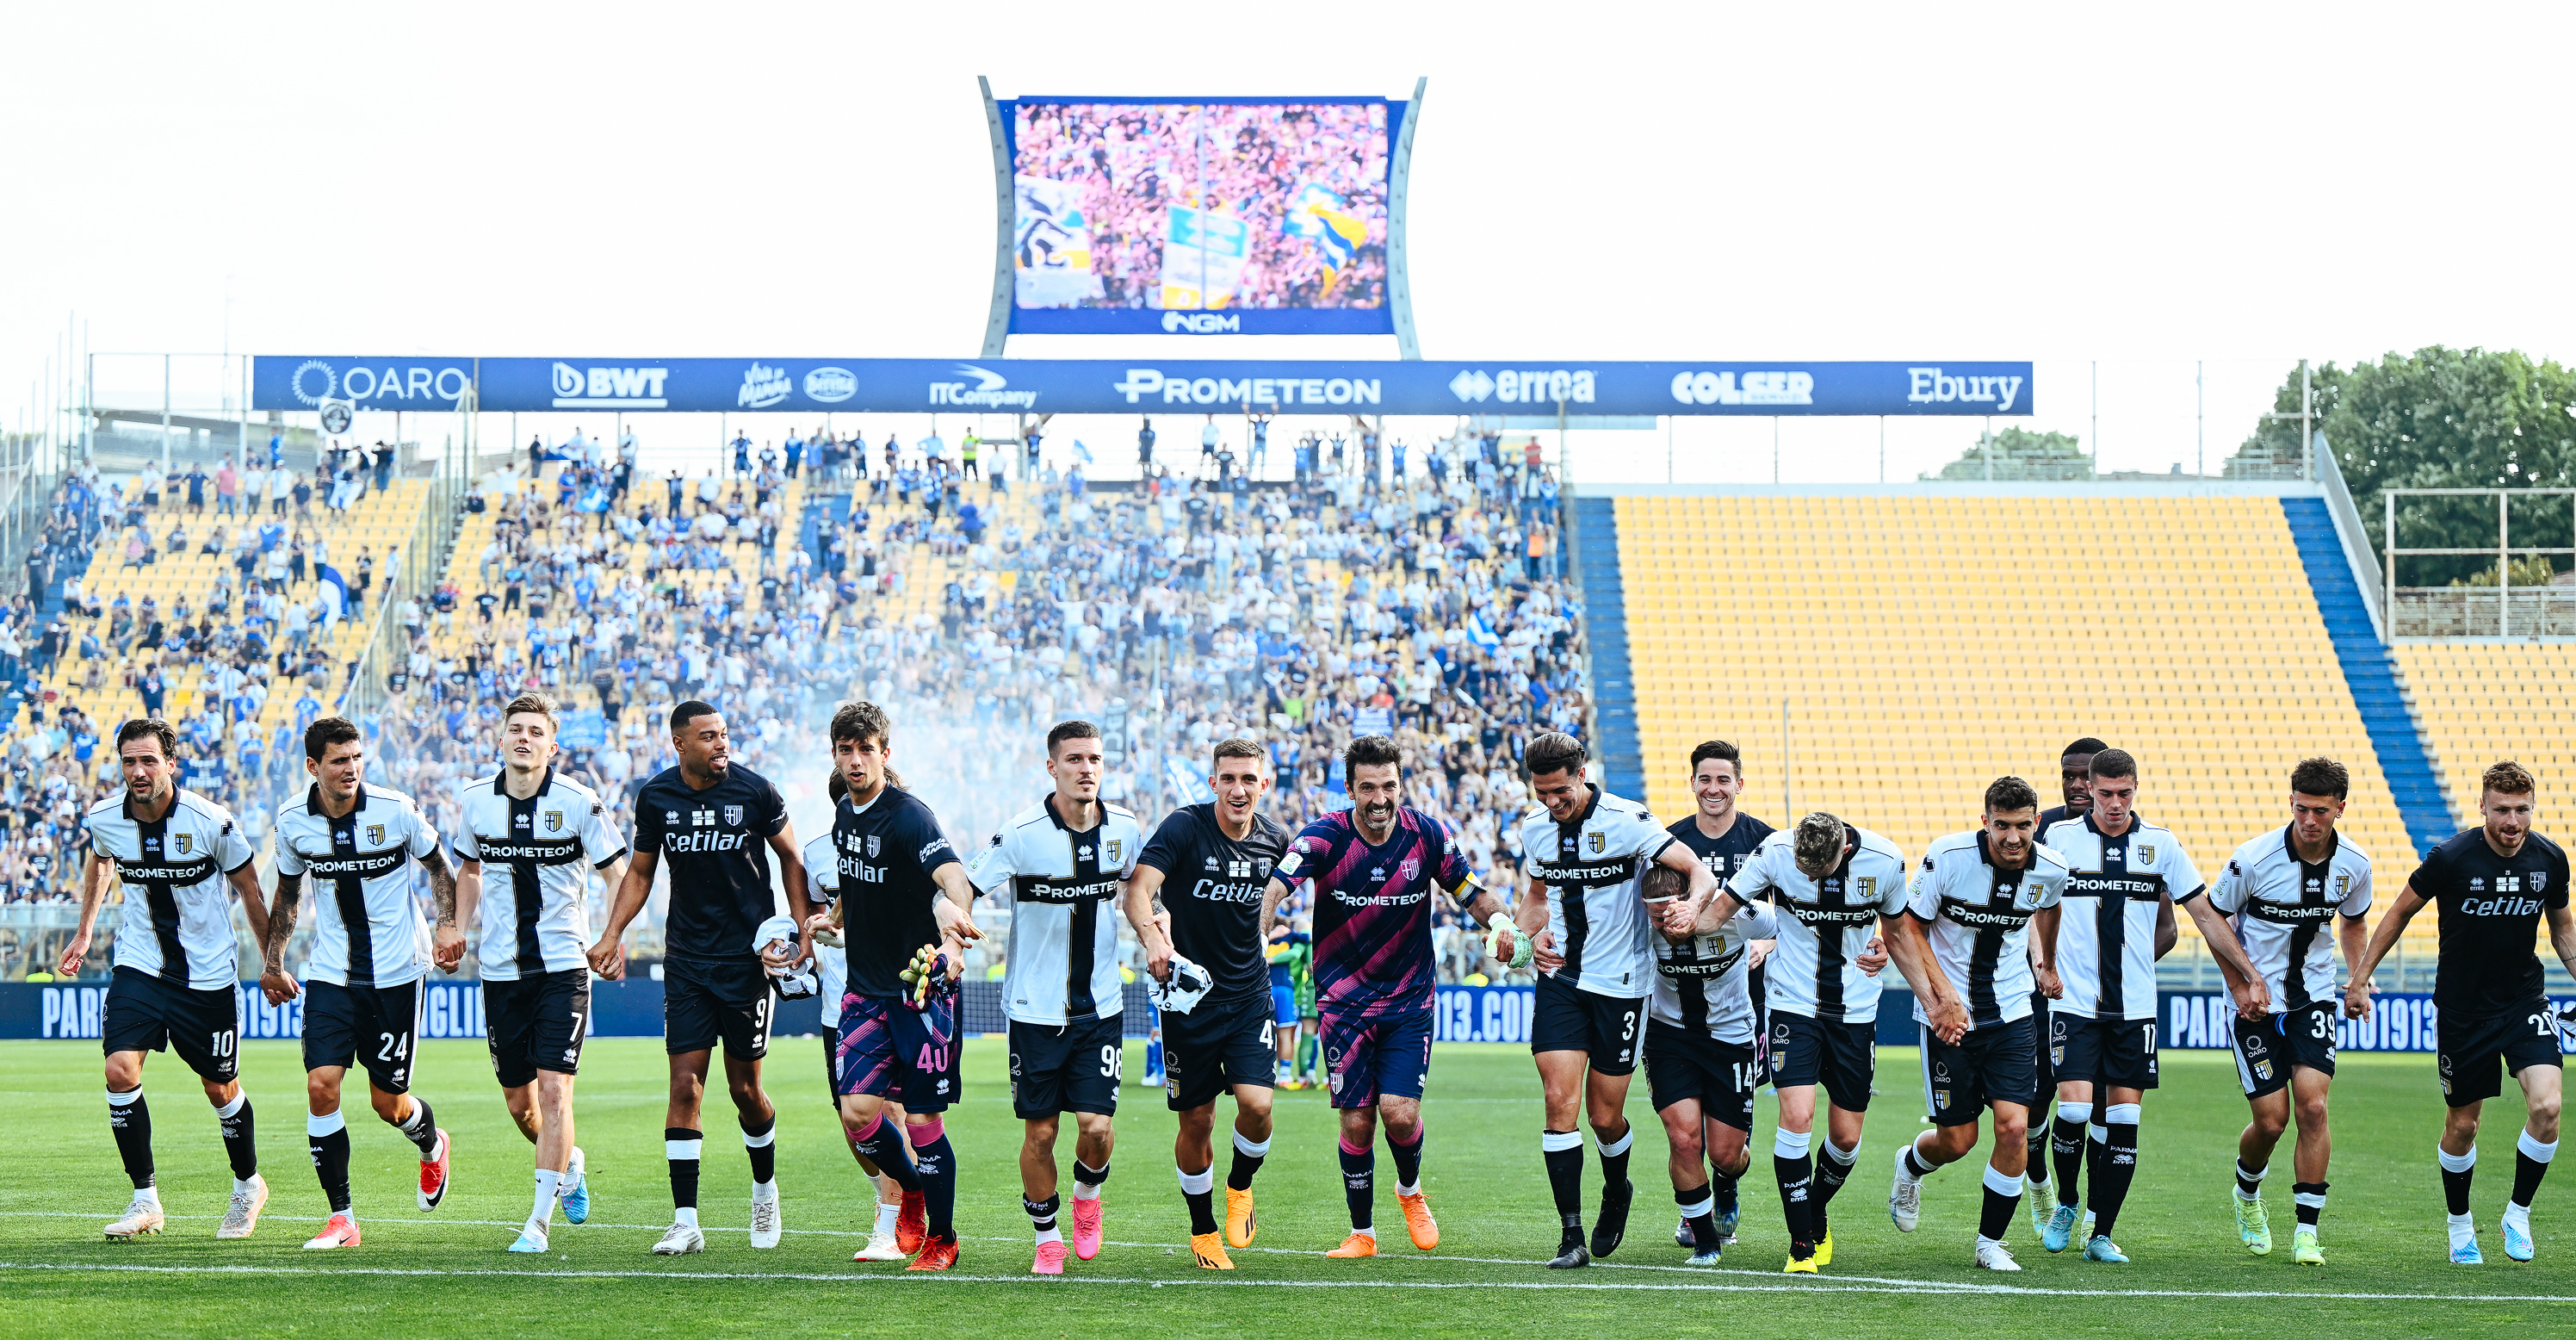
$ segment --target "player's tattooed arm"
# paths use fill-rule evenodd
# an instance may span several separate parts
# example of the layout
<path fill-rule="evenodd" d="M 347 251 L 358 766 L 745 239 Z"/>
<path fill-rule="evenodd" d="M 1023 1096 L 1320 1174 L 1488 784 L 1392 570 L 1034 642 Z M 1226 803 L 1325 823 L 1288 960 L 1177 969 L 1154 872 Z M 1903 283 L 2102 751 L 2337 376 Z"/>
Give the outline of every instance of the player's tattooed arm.
<path fill-rule="evenodd" d="M 283 960 L 286 948 L 294 933 L 300 910 L 302 876 L 280 873 L 269 910 L 268 932 L 263 945 L 263 968 L 261 982 L 265 999 L 272 1005 L 283 1005 L 300 994 L 300 986 L 285 972 Z"/>
<path fill-rule="evenodd" d="M 75 934 L 66 944 L 57 966 L 62 977 L 69 978 L 77 974 L 91 944 L 96 921 L 103 903 L 107 885 L 112 878 L 109 861 L 93 847 L 85 864 L 81 895 L 81 910 Z"/>
<path fill-rule="evenodd" d="M 444 849 L 436 846 L 418 858 L 430 884 L 434 911 L 432 959 L 443 971 L 452 971 L 461 961 L 465 941 L 458 922 L 458 891 L 455 873 L 448 863 Z"/>

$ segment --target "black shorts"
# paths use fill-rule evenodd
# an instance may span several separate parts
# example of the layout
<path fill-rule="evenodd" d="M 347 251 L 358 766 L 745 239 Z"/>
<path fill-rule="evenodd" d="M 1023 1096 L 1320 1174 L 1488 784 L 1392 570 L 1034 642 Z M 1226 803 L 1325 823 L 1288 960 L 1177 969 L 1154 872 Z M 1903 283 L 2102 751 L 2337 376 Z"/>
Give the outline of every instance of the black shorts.
<path fill-rule="evenodd" d="M 1533 1054 L 1554 1051 L 1583 1051 L 1587 1054 L 1592 1072 L 1616 1077 L 1631 1074 L 1637 1065 L 1646 1013 L 1646 999 L 1608 996 L 1586 991 L 1560 976 L 1541 976 L 1536 984 L 1531 1030 Z"/>
<path fill-rule="evenodd" d="M 306 1070 L 363 1065 L 375 1090 L 395 1095 L 407 1092 L 411 1082 L 422 1006 L 421 982 L 417 980 L 395 986 L 348 986 L 322 981 L 306 981 L 302 1025 L 302 1052 Z"/>
<path fill-rule="evenodd" d="M 1711 1038 L 1704 1031 L 1648 1021 L 1644 1060 L 1653 1108 L 1659 1113 L 1682 1101 L 1699 1100 L 1705 1116 L 1747 1133 L 1751 1131 L 1761 1072 L 1752 1043 L 1730 1044 Z"/>
<path fill-rule="evenodd" d="M 2437 1018 L 2437 1070 L 2448 1106 L 2459 1107 L 2499 1095 L 2502 1086 L 2497 1064 L 2501 1059 L 2505 1071 L 2518 1076 L 2523 1069 L 2534 1065 L 2560 1066 L 2564 1065 L 2553 1008 L 2545 998 L 2533 997 L 2526 1007 L 2498 1015 L 2470 1016 L 2441 1011 Z"/>
<path fill-rule="evenodd" d="M 2051 1033 L 2052 1004 L 2045 993 L 2034 989 L 2031 998 L 2032 1006 L 2034 1066 L 2037 1093 L 2044 1095 L 2054 1093 L 2056 1074 L 2052 1058 Z"/>
<path fill-rule="evenodd" d="M 2096 1104 L 2109 1101 L 2099 1088 L 2122 1087 L 2149 1090 L 2159 1087 L 2154 1020 L 2094 1019 L 2055 1012 L 2050 1023 L 2050 1056 L 2058 1083 L 2083 1082 L 2097 1085 Z"/>
<path fill-rule="evenodd" d="M 1266 1089 L 1274 1087 L 1276 1062 L 1274 1002 L 1268 995 L 1231 1002 L 1204 1000 L 1188 1014 L 1164 1012 L 1161 1019 L 1168 1108 L 1185 1112 L 1210 1103 L 1236 1085 L 1255 1085 Z"/>
<path fill-rule="evenodd" d="M 1779 1089 L 1822 1084 L 1833 1106 L 1854 1113 L 1868 1110 L 1875 1068 L 1875 1023 L 1832 1021 L 1776 1010 L 1771 1015 L 1769 1058 L 1772 1084 Z"/>
<path fill-rule="evenodd" d="M 589 969 L 577 968 L 524 975 L 516 980 L 483 981 L 487 1043 L 496 1077 L 502 1087 L 515 1088 L 532 1083 L 540 1070 L 575 1076 L 591 1019 Z"/>
<path fill-rule="evenodd" d="M 2246 1020 L 2240 1016 L 2233 1019 L 2233 1049 L 2245 1095 L 2251 1099 L 2279 1091 L 2289 1084 L 2293 1067 L 2304 1067 L 2330 1076 L 2335 1072 L 2337 1003 L 2317 1002 L 2290 1012 L 2272 1014 L 2261 1020 Z"/>
<path fill-rule="evenodd" d="M 242 1003 L 236 989 L 197 990 L 127 966 L 114 969 L 102 1012 L 101 1032 L 103 1052 L 173 1050 L 201 1079 L 225 1084 L 237 1078 Z"/>
<path fill-rule="evenodd" d="M 765 1056 L 776 998 L 770 977 L 755 957 L 736 962 L 667 959 L 663 977 L 666 1053 L 673 1055 L 710 1050 L 721 1040 L 728 1059 L 758 1061 Z"/>
<path fill-rule="evenodd" d="M 1065 1111 L 1115 1114 L 1123 1064 L 1123 1019 L 1117 1014 L 1058 1026 L 1011 1020 L 1007 1028 L 1013 1108 L 1022 1121 L 1051 1117 Z"/>
<path fill-rule="evenodd" d="M 2031 1017 L 1972 1028 L 1956 1045 L 1942 1042 L 1929 1025 L 1919 1025 L 1926 1113 L 1936 1126 L 1953 1126 L 1976 1123 L 1989 1103 L 2009 1102 L 2031 1107 L 2038 1095 L 2035 1066 L 2037 1026 Z"/>

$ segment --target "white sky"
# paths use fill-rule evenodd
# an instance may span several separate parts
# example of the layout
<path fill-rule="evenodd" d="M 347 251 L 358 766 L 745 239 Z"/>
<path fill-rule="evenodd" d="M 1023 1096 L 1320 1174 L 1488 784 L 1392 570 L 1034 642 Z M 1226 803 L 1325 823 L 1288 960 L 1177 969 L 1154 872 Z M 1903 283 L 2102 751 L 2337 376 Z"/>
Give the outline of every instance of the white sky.
<path fill-rule="evenodd" d="M 1552 5 L 1233 6 L 1134 2 L 1108 6 L 16 5 L 0 12 L 0 47 L 18 56 L 1 88 L 0 410 L 12 428 L 69 317 L 86 321 L 90 349 L 378 354 L 972 356 L 979 346 L 991 277 L 994 192 L 974 76 L 989 73 L 999 94 L 1403 94 L 1428 74 L 1412 192 L 1415 295 L 1429 358 L 2038 359 L 2038 424 L 2093 437 L 2090 363 L 2100 359 L 2104 466 L 2193 468 L 2196 360 L 2206 360 L 2212 468 L 2298 356 L 2345 361 L 2439 342 L 2571 355 L 2565 71 L 2576 7 L 2477 7 Z M 1392 340 L 1251 341 L 1015 339 L 1016 356 L 1392 356 Z M 1771 422 L 1688 420 L 1673 435 L 1678 478 L 1769 478 Z M 1877 422 L 1789 420 L 1780 429 L 1790 480 L 1874 478 Z M 1577 435 L 1578 477 L 1662 479 L 1663 434 Z M 1936 466 L 1974 439 L 1975 420 L 1897 422 L 1888 435 L 1891 478 Z M 1101 419 L 1058 429 L 1125 444 L 1133 424 Z M 654 434 L 711 443 L 712 431 L 673 422 Z M 100 375 L 157 386 L 157 366 Z"/>

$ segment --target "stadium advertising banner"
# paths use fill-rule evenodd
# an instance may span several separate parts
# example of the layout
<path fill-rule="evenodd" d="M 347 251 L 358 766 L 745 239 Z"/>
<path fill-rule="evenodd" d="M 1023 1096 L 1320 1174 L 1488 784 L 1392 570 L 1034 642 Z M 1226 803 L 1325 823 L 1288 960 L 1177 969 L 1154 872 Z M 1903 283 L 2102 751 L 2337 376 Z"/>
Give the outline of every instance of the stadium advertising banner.
<path fill-rule="evenodd" d="M 1610 415 L 2027 416 L 2036 394 L 2029 362 L 1711 362 L 1190 360 L 1186 361 L 719 358 L 453 358 L 286 355 L 254 359 L 252 408 L 311 412 L 336 399 L 370 411 L 453 412 L 469 394 L 483 411 L 1142 414 L 1173 412 L 1406 415 Z"/>
<path fill-rule="evenodd" d="M 64 984 L 0 983 L 0 1039 L 98 1039 L 107 982 L 95 980 Z M 1535 993 L 1527 986 L 1440 986 L 1434 996 L 1435 1041 L 1528 1043 Z M 2358 1051 L 2435 1052 L 2437 1012 L 2429 993 L 2378 993 L 2369 1019 L 2337 1021 L 2337 1048 Z M 2158 1046 L 2170 1050 L 2225 1050 L 2230 1044 L 2233 1001 L 2224 992 L 2161 992 Z M 621 982 L 593 981 L 593 1036 L 662 1036 L 662 983 L 640 977 Z M 424 985 L 422 1037 L 482 1038 L 484 1022 L 481 984 L 471 981 L 433 981 Z M 256 981 L 240 984 L 244 1038 L 300 1038 L 303 1001 L 268 1006 Z M 1005 1026 L 998 982 L 964 982 L 961 1018 L 968 1033 L 1001 1033 Z M 1877 1032 L 1881 1045 L 1913 1045 L 1918 1038 L 1908 993 L 1890 990 L 1882 999 Z M 781 1003 L 772 1030 L 783 1037 L 814 1033 L 819 1017 L 815 1000 Z M 1144 1037 L 1151 1018 L 1142 984 L 1129 984 L 1126 989 L 1126 1035 Z M 2553 1000 L 2555 1007 L 2576 1006 L 2576 997 Z"/>
<path fill-rule="evenodd" d="M 1408 104 L 1382 98 L 1140 99 L 1048 96 L 996 101 L 1012 203 L 1011 331 L 1022 333 L 1152 333 L 1387 334 L 1395 330 L 1389 299 L 1390 228 L 1400 227 L 1397 143 Z"/>

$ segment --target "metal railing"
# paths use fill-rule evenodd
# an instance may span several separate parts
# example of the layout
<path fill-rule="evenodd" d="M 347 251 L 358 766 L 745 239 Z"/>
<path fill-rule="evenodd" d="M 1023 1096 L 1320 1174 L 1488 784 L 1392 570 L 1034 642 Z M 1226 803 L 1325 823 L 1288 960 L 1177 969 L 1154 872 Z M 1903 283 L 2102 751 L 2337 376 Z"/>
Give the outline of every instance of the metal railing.
<path fill-rule="evenodd" d="M 2572 521 L 2576 521 L 2576 489 L 2526 488 L 2394 488 L 2383 490 L 2384 522 L 2382 541 L 2386 603 L 2394 612 L 2399 605 L 2398 560 L 2404 557 L 2495 557 L 2497 585 L 2493 587 L 2409 588 L 2408 597 L 2455 589 L 2463 594 L 2455 600 L 2418 600 L 2420 626 L 2439 629 L 2456 622 L 2462 631 L 2410 633 L 2393 626 L 2391 632 L 2399 636 L 2474 636 L 2507 638 L 2568 635 L 2541 630 L 2558 607 L 2550 601 L 2550 588 L 2523 588 L 2543 592 L 2534 623 L 2526 625 L 2517 617 L 2523 610 L 2512 582 L 2512 561 L 2517 557 L 2576 556 L 2576 546 L 2519 546 L 2512 544 L 2510 504 L 2517 498 L 2553 497 L 2567 500 Z M 2400 498 L 2479 497 L 2495 498 L 2498 542 L 2492 547 L 2399 547 Z M 2392 626 L 2407 617 L 2392 612 Z"/>
<path fill-rule="evenodd" d="M 2517 639 L 2576 638 L 2576 587 L 2551 585 L 2500 589 L 2496 587 L 2412 587 L 2395 589 L 2391 633 L 2395 637 L 2432 638 L 2509 638 Z"/>

